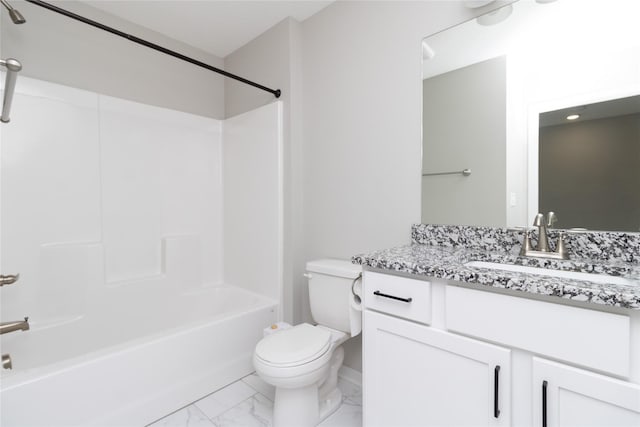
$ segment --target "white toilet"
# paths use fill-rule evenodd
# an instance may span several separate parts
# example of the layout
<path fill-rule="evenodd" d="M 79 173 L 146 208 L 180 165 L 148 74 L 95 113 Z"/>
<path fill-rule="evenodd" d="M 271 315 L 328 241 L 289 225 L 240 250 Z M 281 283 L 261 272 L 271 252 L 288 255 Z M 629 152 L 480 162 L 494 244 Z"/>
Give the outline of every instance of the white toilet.
<path fill-rule="evenodd" d="M 362 320 L 359 304 L 360 283 L 361 267 L 344 260 L 325 259 L 306 263 L 307 277 L 309 281 L 309 297 L 312 316 L 317 326 L 305 323 L 268 335 L 257 344 L 254 354 L 253 361 L 256 372 L 264 381 L 276 387 L 274 406 L 274 427 L 297 427 L 316 426 L 341 405 L 342 393 L 337 387 L 337 375 L 344 358 L 343 342 L 361 332 Z"/>

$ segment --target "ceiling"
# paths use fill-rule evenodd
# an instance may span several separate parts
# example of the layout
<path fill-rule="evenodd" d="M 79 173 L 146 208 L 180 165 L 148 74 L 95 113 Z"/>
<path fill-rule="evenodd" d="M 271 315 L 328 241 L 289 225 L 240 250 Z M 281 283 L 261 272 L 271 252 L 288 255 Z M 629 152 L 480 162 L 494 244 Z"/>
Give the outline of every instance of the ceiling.
<path fill-rule="evenodd" d="M 590 120 L 621 116 L 640 113 L 640 96 L 633 96 L 613 100 L 585 105 L 575 106 L 559 110 L 552 111 L 540 114 L 540 127 L 569 124 L 577 123 Z M 571 114 L 580 114 L 579 119 L 574 121 L 568 121 L 566 117 Z"/>
<path fill-rule="evenodd" d="M 299 21 L 303 21 L 333 2 L 331 1 L 300 0 L 296 1 L 277 1 L 265 0 L 255 1 L 237 0 L 233 1 L 211 0 L 84 0 L 83 3 L 165 35 L 223 58 L 287 17 L 291 17 Z"/>

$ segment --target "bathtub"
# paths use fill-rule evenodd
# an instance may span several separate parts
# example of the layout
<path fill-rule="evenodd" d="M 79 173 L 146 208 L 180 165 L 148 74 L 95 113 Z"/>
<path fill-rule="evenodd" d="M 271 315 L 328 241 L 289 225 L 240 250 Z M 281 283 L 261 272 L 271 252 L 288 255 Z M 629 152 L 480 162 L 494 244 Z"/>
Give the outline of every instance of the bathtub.
<path fill-rule="evenodd" d="M 31 331 L 6 334 L 2 340 L 2 353 L 11 353 L 14 369 L 2 371 L 0 398 L 0 424 L 4 427 L 49 426 L 143 426 L 224 386 L 253 371 L 251 360 L 254 347 L 261 337 L 263 328 L 277 320 L 277 302 L 233 286 L 217 286 L 180 294 L 170 298 L 161 298 L 162 292 L 145 292 L 146 298 L 122 298 L 132 287 L 123 288 L 121 292 L 104 293 L 103 299 L 117 294 L 118 302 L 96 300 L 88 315 L 40 324 L 33 318 Z"/>

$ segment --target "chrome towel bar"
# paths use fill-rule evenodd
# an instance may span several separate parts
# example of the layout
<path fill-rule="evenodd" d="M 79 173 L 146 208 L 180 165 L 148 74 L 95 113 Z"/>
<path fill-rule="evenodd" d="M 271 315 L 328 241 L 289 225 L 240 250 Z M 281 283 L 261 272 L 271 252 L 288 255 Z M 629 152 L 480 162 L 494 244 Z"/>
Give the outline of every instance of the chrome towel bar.
<path fill-rule="evenodd" d="M 7 69 L 4 88 L 4 96 L 2 108 L 2 112 L 0 116 L 0 121 L 7 124 L 10 120 L 10 112 L 12 104 L 18 72 L 21 71 L 22 67 L 21 63 L 17 60 L 12 58 L 5 59 L 0 59 L 0 65 L 5 67 Z"/>
<path fill-rule="evenodd" d="M 466 177 L 467 176 L 471 175 L 471 169 L 468 169 L 468 168 L 461 171 L 444 172 L 428 173 L 423 173 L 422 176 L 427 176 L 446 175 L 454 175 L 461 174 Z"/>

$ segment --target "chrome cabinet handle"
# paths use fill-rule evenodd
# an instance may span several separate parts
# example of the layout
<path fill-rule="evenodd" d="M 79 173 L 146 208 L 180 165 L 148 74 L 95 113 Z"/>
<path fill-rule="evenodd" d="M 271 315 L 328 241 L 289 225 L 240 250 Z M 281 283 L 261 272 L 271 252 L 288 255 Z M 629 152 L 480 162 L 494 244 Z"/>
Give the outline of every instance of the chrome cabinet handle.
<path fill-rule="evenodd" d="M 374 295 L 382 297 L 400 301 L 407 303 L 411 303 L 412 299 L 411 297 L 407 298 L 404 298 L 386 294 L 380 292 L 380 291 L 377 290 L 373 292 Z"/>
<path fill-rule="evenodd" d="M 0 286 L 9 285 L 14 283 L 18 281 L 19 279 L 19 274 L 15 274 L 17 275 L 0 275 Z"/>

